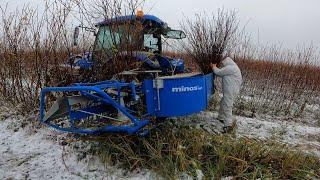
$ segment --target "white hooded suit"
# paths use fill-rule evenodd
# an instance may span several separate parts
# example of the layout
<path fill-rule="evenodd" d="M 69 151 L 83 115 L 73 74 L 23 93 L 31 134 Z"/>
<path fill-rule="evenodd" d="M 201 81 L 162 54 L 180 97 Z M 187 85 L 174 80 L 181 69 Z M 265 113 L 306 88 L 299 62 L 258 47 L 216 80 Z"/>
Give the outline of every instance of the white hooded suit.
<path fill-rule="evenodd" d="M 214 68 L 213 70 L 216 75 L 222 78 L 222 85 L 223 97 L 220 103 L 220 106 L 218 119 L 223 122 L 224 122 L 225 126 L 231 126 L 233 121 L 232 118 L 232 110 L 233 104 L 235 99 L 239 93 L 242 82 L 242 77 L 241 72 L 238 66 L 237 65 L 231 58 L 227 57 L 221 62 L 223 67 L 219 68 Z"/>

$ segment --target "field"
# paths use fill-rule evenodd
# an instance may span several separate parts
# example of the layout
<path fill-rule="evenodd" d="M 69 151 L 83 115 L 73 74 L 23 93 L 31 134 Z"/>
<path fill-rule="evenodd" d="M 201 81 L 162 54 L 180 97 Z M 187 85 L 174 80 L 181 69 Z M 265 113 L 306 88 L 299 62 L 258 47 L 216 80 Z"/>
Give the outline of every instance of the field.
<path fill-rule="evenodd" d="M 0 179 L 157 179 L 200 179 L 204 178 L 231 179 L 267 179 L 320 179 L 320 66 L 319 53 L 315 47 L 310 46 L 289 50 L 276 46 L 261 47 L 247 40 L 242 31 L 240 34 L 235 12 L 219 11 L 225 19 L 214 21 L 219 24 L 228 22 L 225 27 L 214 32 L 205 30 L 217 24 L 206 24 L 208 19 L 203 19 L 200 15 L 198 21 L 187 20 L 182 27 L 191 38 L 191 43 L 198 46 L 181 45 L 182 51 L 165 49 L 167 55 L 185 60 L 188 67 L 194 71 L 210 71 L 206 65 L 214 60 L 226 50 L 240 67 L 244 81 L 233 110 L 236 126 L 234 133 L 222 134 L 216 131 L 216 121 L 221 95 L 221 79 L 215 79 L 216 91 L 207 110 L 190 116 L 173 118 L 167 120 L 145 137 L 111 134 L 100 136 L 82 136 L 55 131 L 39 123 L 39 94 L 42 87 L 68 85 L 76 81 L 75 76 L 66 76 L 74 71 L 67 69 L 61 74 L 59 67 L 65 62 L 69 55 L 83 52 L 91 46 L 86 35 L 80 38 L 79 47 L 72 46 L 72 28 L 70 28 L 70 15 L 73 5 L 82 11 L 85 4 L 59 4 L 59 1 L 46 1 L 50 5 L 42 15 L 36 10 L 27 6 L 10 13 L 5 7 L 0 7 L 0 144 Z M 204 38 L 207 33 L 227 34 L 228 42 Z M 221 44 L 223 51 L 214 52 L 210 49 L 198 48 L 210 44 Z M 204 32 L 199 36 L 194 32 Z M 114 4 L 115 8 L 123 4 Z M 136 9 L 134 2 L 132 8 Z M 81 17 L 83 21 L 89 20 Z"/>

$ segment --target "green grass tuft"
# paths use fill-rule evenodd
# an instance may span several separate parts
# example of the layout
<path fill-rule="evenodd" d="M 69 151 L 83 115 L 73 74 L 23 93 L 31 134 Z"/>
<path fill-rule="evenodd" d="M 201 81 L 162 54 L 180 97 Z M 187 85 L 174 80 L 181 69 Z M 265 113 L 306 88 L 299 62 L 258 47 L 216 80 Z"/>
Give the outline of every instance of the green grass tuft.
<path fill-rule="evenodd" d="M 245 178 L 249 179 L 266 178 L 289 179 L 294 178 L 301 179 L 320 178 L 320 160 L 313 156 L 290 150 L 284 145 L 271 142 L 266 142 L 253 139 L 243 138 L 237 139 L 229 135 L 211 135 L 201 130 L 184 127 L 175 128 L 168 123 L 151 132 L 147 137 L 143 137 L 119 135 L 108 135 L 96 137 L 89 136 L 81 137 L 86 141 L 92 142 L 94 151 L 101 159 L 105 164 L 117 164 L 130 171 L 138 168 L 143 169 L 149 169 L 154 171 L 166 178 L 175 179 L 184 172 L 194 177 L 196 176 L 196 170 L 200 169 L 206 177 L 220 178 L 226 176 L 232 176 L 236 178 Z"/>

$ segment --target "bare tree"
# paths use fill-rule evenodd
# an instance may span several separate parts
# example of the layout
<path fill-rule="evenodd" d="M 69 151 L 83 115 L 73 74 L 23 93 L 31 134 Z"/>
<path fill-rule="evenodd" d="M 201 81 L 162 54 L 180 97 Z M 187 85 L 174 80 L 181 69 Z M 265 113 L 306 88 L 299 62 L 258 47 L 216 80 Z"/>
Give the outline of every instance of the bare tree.
<path fill-rule="evenodd" d="M 188 19 L 182 23 L 183 30 L 186 32 L 188 39 L 186 43 L 184 43 L 184 49 L 188 54 L 199 66 L 204 73 L 208 73 L 212 71 L 209 66 L 210 63 L 219 63 L 222 59 L 223 55 L 231 44 L 232 40 L 236 34 L 239 26 L 239 23 L 235 11 L 227 11 L 223 9 L 219 9 L 217 14 L 213 14 L 209 16 L 205 13 L 196 15 L 194 20 Z"/>

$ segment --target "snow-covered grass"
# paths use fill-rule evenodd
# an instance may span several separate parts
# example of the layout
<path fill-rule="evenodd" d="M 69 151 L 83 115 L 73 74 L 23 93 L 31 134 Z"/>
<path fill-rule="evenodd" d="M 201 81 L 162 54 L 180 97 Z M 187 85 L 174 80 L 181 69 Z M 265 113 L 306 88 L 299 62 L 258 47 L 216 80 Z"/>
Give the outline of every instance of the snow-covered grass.
<path fill-rule="evenodd" d="M 86 150 L 91 147 L 88 145 L 82 145 L 83 142 L 79 142 L 78 145 L 83 147 L 83 149 L 79 150 L 69 147 L 67 142 L 71 140 L 67 134 L 63 134 L 42 126 L 35 122 L 35 117 L 27 118 L 17 115 L 17 113 L 9 108 L 2 106 L 0 109 L 0 179 L 85 179 L 152 179 L 156 176 L 149 171 L 138 171 L 129 173 L 116 166 L 106 166 L 102 164 L 97 156 L 92 155 Z"/>
<path fill-rule="evenodd" d="M 237 123 L 237 128 L 235 132 L 236 137 L 240 137 L 257 138 L 263 140 L 269 140 L 274 141 L 285 144 L 298 150 L 313 154 L 320 157 L 320 127 L 313 127 L 301 122 L 287 121 L 278 117 L 274 117 L 270 116 L 250 118 L 238 116 L 236 116 L 235 119 Z M 197 115 L 192 119 L 199 119 L 198 123 L 205 124 L 208 122 L 215 124 L 217 124 L 216 120 L 217 118 L 217 113 L 210 112 L 206 111 Z"/>
<path fill-rule="evenodd" d="M 207 178 L 221 178 L 227 176 L 233 176 L 238 178 L 253 179 L 275 178 L 280 179 L 320 177 L 320 163 L 319 159 L 313 151 L 302 152 L 290 145 L 285 143 L 286 141 L 281 141 L 271 138 L 273 133 L 268 134 L 270 129 L 274 126 L 279 127 L 278 125 L 271 125 L 267 122 L 261 121 L 256 119 L 240 118 L 238 125 L 240 130 L 234 134 L 220 135 L 215 135 L 215 130 L 218 124 L 215 119 L 215 114 L 211 112 L 205 112 L 185 118 L 177 118 L 170 122 L 165 123 L 156 130 L 152 131 L 149 136 L 142 138 L 126 136 L 106 136 L 97 139 L 93 138 L 85 139 L 97 144 L 96 149 L 97 153 L 105 163 L 114 162 L 120 163 L 122 167 L 127 169 L 144 168 L 152 169 L 166 178 L 176 179 L 181 177 L 181 173 L 187 172 L 191 176 L 195 178 L 201 172 Z M 300 137 L 295 137 L 287 138 L 288 141 L 293 140 L 292 144 L 297 145 Z M 307 135 L 317 135 L 317 129 L 313 129 L 314 131 Z M 251 121 L 258 121 L 253 126 L 249 125 Z M 280 129 L 279 134 L 284 134 L 284 130 Z M 305 144 L 312 144 L 312 140 L 309 141 Z M 249 122 L 243 125 L 242 122 Z M 319 145 L 315 143 L 315 148 Z M 303 130 L 297 130 L 298 133 Z"/>
<path fill-rule="evenodd" d="M 34 179 L 147 179 L 162 178 L 152 171 L 156 171 L 165 177 L 186 178 L 208 176 L 215 175 L 219 177 L 238 174 L 240 172 L 229 170 L 235 165 L 233 161 L 220 162 L 215 159 L 202 162 L 202 157 L 206 157 L 205 151 L 207 143 L 214 143 L 214 148 L 226 151 L 227 155 L 247 163 L 252 167 L 250 158 L 241 157 L 237 152 L 249 153 L 249 147 L 259 150 L 265 148 L 263 144 L 276 143 L 275 149 L 283 147 L 286 152 L 288 147 L 297 152 L 301 150 L 307 154 L 320 156 L 319 148 L 320 127 L 312 127 L 300 122 L 284 121 L 280 118 L 266 117 L 268 116 L 251 118 L 237 116 L 237 129 L 235 133 L 236 141 L 233 137 L 206 134 L 206 131 L 214 133 L 216 122 L 217 113 L 208 111 L 187 117 L 174 119 L 165 129 L 155 133 L 156 137 L 139 138 L 136 144 L 132 137 L 112 136 L 101 137 L 99 141 L 92 137 L 77 138 L 69 134 L 60 133 L 38 123 L 33 115 L 25 117 L 18 114 L 13 108 L 2 104 L 0 108 L 0 179 L 12 178 L 17 179 L 29 178 Z M 214 171 L 208 173 L 208 168 L 204 164 L 210 165 L 214 162 L 227 167 L 211 167 Z M 196 153 L 199 149 L 199 159 L 192 159 L 186 150 L 191 147 L 190 152 Z M 306 171 L 298 177 L 312 176 L 320 177 L 311 173 L 314 171 Z M 147 153 L 153 152 L 149 157 L 141 156 L 139 148 Z M 305 161 L 303 155 L 295 155 L 290 151 L 287 156 L 301 158 Z M 173 137 L 177 139 L 165 145 L 167 134 L 172 141 Z M 171 153 L 162 151 L 165 146 L 173 149 Z M 176 136 L 178 131 L 187 132 L 182 137 Z M 255 177 L 252 172 L 244 177 Z M 161 169 L 153 167 L 153 163 L 158 164 Z M 215 154 L 219 160 L 223 154 Z M 283 156 L 283 152 L 279 150 L 279 156 Z M 208 151 L 209 154 L 221 152 Z M 286 163 L 279 159 L 277 163 Z M 190 163 L 194 171 L 190 172 Z M 259 139 L 264 141 L 249 140 L 251 139 Z M 145 158 L 151 158 L 147 162 Z M 187 171 L 188 175 L 182 172 Z M 164 176 L 163 172 L 168 172 Z M 272 173 L 272 171 L 264 173 Z"/>

